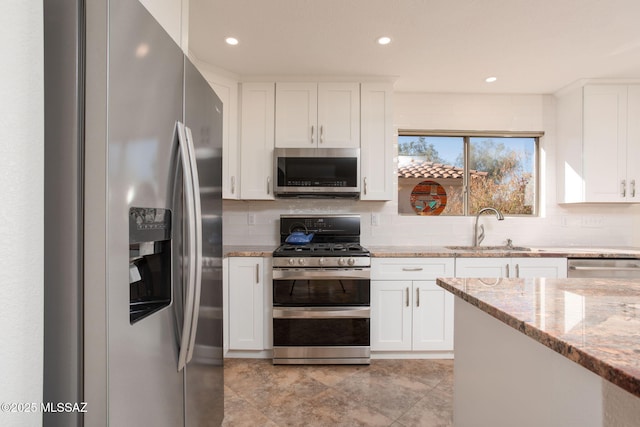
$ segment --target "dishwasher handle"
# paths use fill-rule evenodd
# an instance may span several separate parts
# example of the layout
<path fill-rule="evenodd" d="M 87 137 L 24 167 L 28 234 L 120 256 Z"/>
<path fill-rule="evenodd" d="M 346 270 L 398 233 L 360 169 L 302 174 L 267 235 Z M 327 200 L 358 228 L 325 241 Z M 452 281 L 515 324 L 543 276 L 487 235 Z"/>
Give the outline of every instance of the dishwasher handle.
<path fill-rule="evenodd" d="M 568 266 L 570 270 L 581 271 L 640 271 L 640 266 L 627 267 L 607 266 L 572 266 Z"/>

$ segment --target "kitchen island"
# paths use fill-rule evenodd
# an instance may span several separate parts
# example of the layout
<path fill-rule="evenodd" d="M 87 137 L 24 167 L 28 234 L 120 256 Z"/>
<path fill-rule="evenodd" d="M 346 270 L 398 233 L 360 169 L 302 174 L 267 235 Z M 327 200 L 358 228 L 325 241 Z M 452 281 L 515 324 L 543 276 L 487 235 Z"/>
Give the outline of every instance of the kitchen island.
<path fill-rule="evenodd" d="M 437 279 L 437 284 L 455 295 L 454 423 L 457 427 L 474 426 L 636 426 L 640 417 L 640 280 L 566 279 L 461 279 Z"/>

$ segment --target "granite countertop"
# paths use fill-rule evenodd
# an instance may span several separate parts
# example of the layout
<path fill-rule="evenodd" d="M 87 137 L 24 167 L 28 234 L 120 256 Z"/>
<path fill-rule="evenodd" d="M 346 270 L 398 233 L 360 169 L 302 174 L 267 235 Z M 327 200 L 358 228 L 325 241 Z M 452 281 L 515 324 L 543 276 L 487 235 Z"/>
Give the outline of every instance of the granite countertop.
<path fill-rule="evenodd" d="M 223 245 L 223 252 L 225 257 L 268 257 L 272 256 L 273 251 L 276 249 L 276 245 Z"/>
<path fill-rule="evenodd" d="M 399 257 L 403 258 L 420 257 L 454 257 L 463 258 L 486 257 L 563 257 L 586 258 L 640 258 L 640 248 L 630 247 L 529 247 L 523 248 L 518 246 L 514 249 L 509 249 L 505 247 L 480 247 L 484 250 L 466 249 L 453 246 L 366 246 L 372 257 Z"/>
<path fill-rule="evenodd" d="M 532 247 L 527 250 L 490 247 L 483 250 L 456 249 L 446 246 L 364 246 L 371 252 L 371 257 L 394 258 L 426 258 L 449 257 L 465 258 L 484 257 L 564 257 L 587 258 L 640 258 L 640 248 L 630 247 Z M 223 249 L 225 257 L 270 257 L 278 245 L 225 245 Z"/>
<path fill-rule="evenodd" d="M 629 280 L 601 279 L 551 279 L 547 278 L 519 279 L 439 278 L 437 284 L 460 298 L 571 360 L 640 398 L 640 279 Z"/>

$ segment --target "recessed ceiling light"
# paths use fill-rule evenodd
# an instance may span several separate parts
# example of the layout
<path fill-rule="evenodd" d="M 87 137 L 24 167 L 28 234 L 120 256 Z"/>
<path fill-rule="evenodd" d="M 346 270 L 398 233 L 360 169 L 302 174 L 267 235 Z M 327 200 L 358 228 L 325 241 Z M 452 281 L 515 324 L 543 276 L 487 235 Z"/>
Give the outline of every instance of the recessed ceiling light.
<path fill-rule="evenodd" d="M 386 45 L 390 43 L 391 42 L 391 38 L 386 36 L 382 36 L 377 39 L 377 43 L 381 45 Z"/>
<path fill-rule="evenodd" d="M 488 77 L 484 80 L 488 83 L 492 83 L 496 81 L 497 81 L 497 77 L 491 76 L 492 77 Z"/>
<path fill-rule="evenodd" d="M 238 39 L 237 39 L 233 37 L 226 37 L 225 40 L 226 43 L 230 45 L 234 45 L 234 46 L 238 44 L 239 43 Z"/>

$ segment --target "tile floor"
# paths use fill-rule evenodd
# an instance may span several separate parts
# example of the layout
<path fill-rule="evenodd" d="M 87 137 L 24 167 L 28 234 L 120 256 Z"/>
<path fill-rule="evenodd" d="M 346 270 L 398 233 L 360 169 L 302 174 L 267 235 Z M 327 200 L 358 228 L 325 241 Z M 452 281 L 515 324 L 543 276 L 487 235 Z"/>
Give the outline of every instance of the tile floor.
<path fill-rule="evenodd" d="M 225 384 L 225 418 L 222 426 L 265 426 L 272 427 L 295 426 L 391 426 L 395 427 L 424 426 L 452 426 L 453 376 L 453 360 L 373 360 L 369 366 L 345 365 L 272 365 L 271 360 L 255 359 L 226 359 L 224 368 Z"/>

